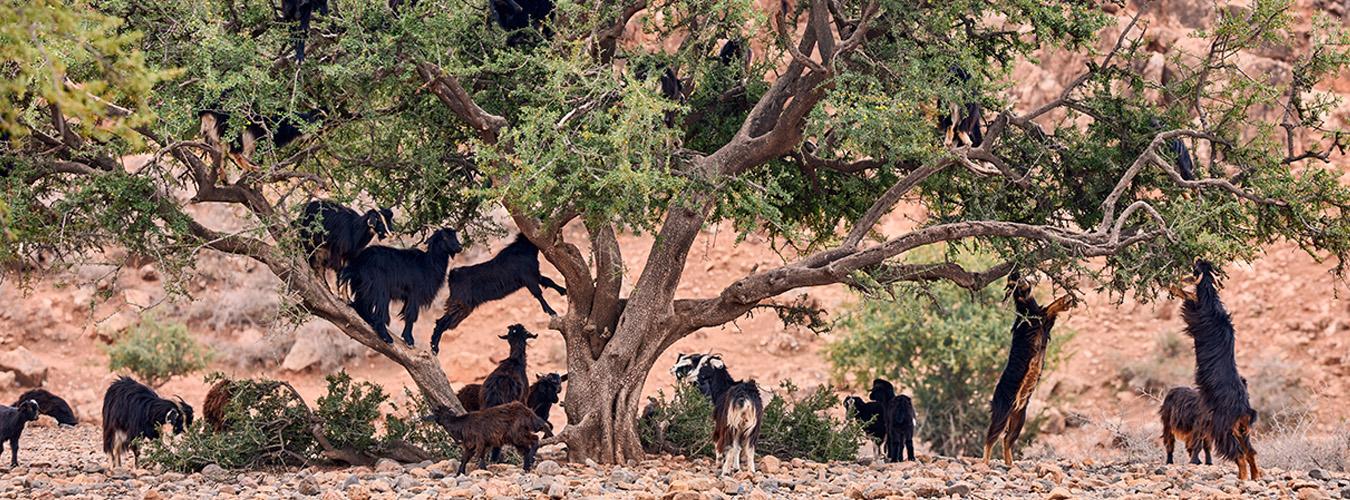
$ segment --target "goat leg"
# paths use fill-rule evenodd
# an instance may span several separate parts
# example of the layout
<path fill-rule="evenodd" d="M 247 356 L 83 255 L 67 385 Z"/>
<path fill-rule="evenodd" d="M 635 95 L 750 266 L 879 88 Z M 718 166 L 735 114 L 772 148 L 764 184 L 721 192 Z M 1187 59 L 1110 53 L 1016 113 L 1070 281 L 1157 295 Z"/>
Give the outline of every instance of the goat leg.
<path fill-rule="evenodd" d="M 414 339 L 412 333 L 413 327 L 417 320 L 419 315 L 419 309 L 418 305 L 412 302 L 406 302 L 404 306 L 402 314 L 404 325 L 402 336 L 405 343 L 410 347 L 414 346 Z"/>
<path fill-rule="evenodd" d="M 17 457 L 19 446 L 19 437 L 15 436 L 10 440 L 11 456 L 11 467 L 18 467 L 18 462 Z"/>
<path fill-rule="evenodd" d="M 534 298 L 539 302 L 544 312 L 550 316 L 557 316 L 557 313 L 550 306 L 544 298 L 542 294 L 542 290 L 538 283 L 526 283 L 526 287 Z"/>

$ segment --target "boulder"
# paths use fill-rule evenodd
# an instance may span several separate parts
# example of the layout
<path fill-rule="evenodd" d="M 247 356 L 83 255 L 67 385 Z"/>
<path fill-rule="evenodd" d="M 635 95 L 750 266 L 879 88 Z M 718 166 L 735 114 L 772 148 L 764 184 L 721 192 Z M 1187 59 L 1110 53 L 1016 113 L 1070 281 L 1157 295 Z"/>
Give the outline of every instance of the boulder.
<path fill-rule="evenodd" d="M 0 372 L 12 372 L 16 381 L 19 385 L 27 387 L 41 387 L 46 380 L 48 369 L 47 365 L 24 347 L 20 346 L 11 351 L 0 353 Z"/>

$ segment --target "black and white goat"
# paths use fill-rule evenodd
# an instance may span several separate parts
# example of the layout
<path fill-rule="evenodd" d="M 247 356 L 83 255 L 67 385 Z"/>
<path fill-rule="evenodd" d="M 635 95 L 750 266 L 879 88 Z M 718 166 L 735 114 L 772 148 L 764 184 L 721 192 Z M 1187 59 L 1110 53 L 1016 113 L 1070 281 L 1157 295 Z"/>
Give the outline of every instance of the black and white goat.
<path fill-rule="evenodd" d="M 541 286 L 551 288 L 566 296 L 566 290 L 539 271 L 538 248 L 523 235 L 519 235 L 514 241 L 488 261 L 474 265 L 458 267 L 450 270 L 448 278 L 449 294 L 444 315 L 436 321 L 431 341 L 433 353 L 438 353 L 440 339 L 444 332 L 455 328 L 478 307 L 485 303 L 501 299 L 522 288 L 527 289 L 549 316 L 558 315 L 543 297 Z"/>
<path fill-rule="evenodd" d="M 135 440 L 139 438 L 160 439 L 162 426 L 171 426 L 173 434 L 181 434 L 192 424 L 193 408 L 180 398 L 176 401 L 162 398 L 150 388 L 124 376 L 111 384 L 105 394 L 102 413 L 103 421 L 103 450 L 110 456 L 113 467 L 122 467 L 122 454 L 128 450 L 132 451 L 134 460 L 138 461 L 138 450 Z"/>
<path fill-rule="evenodd" d="M 434 233 L 429 241 L 427 250 L 394 248 L 383 246 L 371 246 L 362 251 L 338 273 L 339 286 L 349 285 L 353 295 L 352 306 L 386 343 L 394 343 L 388 331 L 390 300 L 403 301 L 400 317 L 404 324 L 402 338 L 409 347 L 414 345 L 412 330 L 420 311 L 428 307 L 444 283 L 449 259 L 461 251 L 461 245 L 454 229 L 444 228 Z"/>
<path fill-rule="evenodd" d="M 708 354 L 698 353 L 692 354 L 678 353 L 677 358 L 670 371 L 672 375 L 676 378 L 677 382 L 689 384 L 697 384 L 699 374 L 704 366 L 712 366 L 716 368 L 726 368 L 719 354 Z M 711 398 L 711 394 L 703 393 L 707 396 Z"/>
<path fill-rule="evenodd" d="M 722 463 L 721 475 L 730 475 L 732 468 L 742 471 L 742 456 L 752 475 L 756 473 L 755 450 L 763 417 L 763 405 L 757 384 L 753 381 L 737 381 L 732 378 L 724 365 L 720 361 L 706 365 L 698 371 L 697 380 L 700 391 L 711 396 L 714 403 L 714 427 L 713 438 L 715 443 L 718 462 Z"/>
<path fill-rule="evenodd" d="M 393 215 L 389 208 L 371 209 L 363 215 L 352 209 L 330 200 L 315 200 L 306 204 L 294 225 L 300 237 L 300 242 L 313 268 L 321 273 L 325 273 L 324 268 L 339 271 L 375 238 L 382 240 L 392 231 Z"/>
<path fill-rule="evenodd" d="M 896 462 L 905 460 L 905 452 L 907 449 L 910 460 L 915 460 L 913 445 L 914 432 L 917 425 L 915 413 L 911 398 L 905 394 L 897 395 L 894 386 L 888 381 L 879 378 L 874 380 L 870 393 L 870 399 L 882 407 L 885 437 L 884 443 L 886 460 Z"/>
<path fill-rule="evenodd" d="M 229 133 L 228 125 L 231 114 L 219 109 L 203 109 L 198 111 L 200 123 L 199 133 L 217 155 L 228 153 L 230 158 L 241 168 L 251 171 L 255 169 L 252 162 L 259 141 L 270 138 L 273 147 L 278 149 L 286 146 L 306 135 L 302 127 L 309 127 L 319 123 L 328 115 L 325 111 L 316 109 L 298 113 L 250 119 L 237 139 L 231 141 L 226 149 L 223 138 Z"/>
<path fill-rule="evenodd" d="M 508 334 L 498 337 L 509 342 L 509 356 L 501 361 L 484 381 L 480 397 L 480 408 L 486 409 L 514 402 L 525 402 L 529 385 L 526 370 L 527 363 L 526 358 L 527 341 L 538 337 L 519 324 L 513 324 L 508 329 Z M 493 448 L 491 459 L 496 463 L 500 458 L 500 448 Z"/>
<path fill-rule="evenodd" d="M 36 420 L 39 414 L 39 405 L 37 401 L 30 399 L 21 402 L 14 407 L 0 405 L 0 452 L 2 452 L 4 442 L 8 442 L 11 450 L 11 467 L 18 467 L 17 457 L 20 437 L 27 423 Z"/>
<path fill-rule="evenodd" d="M 40 414 L 52 417 L 62 426 L 76 426 L 78 421 L 72 409 L 65 400 L 44 389 L 39 388 L 27 391 L 18 397 L 12 406 L 17 408 L 24 402 L 31 400 L 37 402 Z"/>

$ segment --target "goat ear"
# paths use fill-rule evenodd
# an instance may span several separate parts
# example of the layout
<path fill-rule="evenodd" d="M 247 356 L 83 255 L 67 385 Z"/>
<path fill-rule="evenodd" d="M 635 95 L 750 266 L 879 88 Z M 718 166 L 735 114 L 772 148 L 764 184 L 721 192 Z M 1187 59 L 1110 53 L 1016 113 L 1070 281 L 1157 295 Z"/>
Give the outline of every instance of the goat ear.
<path fill-rule="evenodd" d="M 176 418 L 176 414 L 178 413 L 178 410 L 170 410 L 167 414 L 166 412 L 165 420 L 166 422 L 170 422 Z"/>
<path fill-rule="evenodd" d="M 568 373 L 564 373 L 560 375 L 560 381 L 564 381 L 563 382 L 567 381 L 568 377 Z"/>
<path fill-rule="evenodd" d="M 719 369 L 724 369 L 725 365 L 720 358 L 715 357 L 709 360 L 708 364 L 714 368 Z"/>

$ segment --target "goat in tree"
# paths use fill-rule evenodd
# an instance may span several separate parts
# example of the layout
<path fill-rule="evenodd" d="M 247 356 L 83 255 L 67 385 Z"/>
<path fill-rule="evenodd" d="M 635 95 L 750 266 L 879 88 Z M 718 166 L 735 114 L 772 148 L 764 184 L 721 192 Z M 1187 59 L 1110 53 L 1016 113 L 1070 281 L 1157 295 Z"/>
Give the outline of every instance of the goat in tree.
<path fill-rule="evenodd" d="M 1016 306 L 1017 316 L 1014 320 L 1008 362 L 997 384 L 991 403 L 991 420 L 985 439 L 983 459 L 985 463 L 989 461 L 994 443 L 1003 437 L 1003 452 L 1005 464 L 1011 468 L 1013 449 L 1025 423 L 1027 407 L 1043 370 L 1050 339 L 1050 332 L 1058 315 L 1074 306 L 1074 298 L 1070 295 L 1061 296 L 1048 306 L 1041 307 L 1032 296 L 1030 285 L 1019 280 L 1016 273 L 1009 275 L 1008 284 Z"/>
<path fill-rule="evenodd" d="M 103 450 L 110 456 L 113 467 L 121 467 L 123 453 L 128 450 L 132 451 L 136 466 L 138 459 L 138 449 L 134 441 L 138 438 L 159 439 L 161 426 L 170 425 L 174 434 L 180 434 L 192 424 L 192 407 L 180 399 L 176 401 L 162 398 L 150 388 L 128 377 L 121 377 L 110 385 L 105 394 L 103 405 Z"/>
<path fill-rule="evenodd" d="M 199 134 L 217 155 L 227 153 L 233 162 L 241 168 L 248 171 L 255 170 L 252 160 L 256 152 L 258 141 L 270 138 L 275 149 L 283 148 L 305 135 L 301 127 L 318 123 L 327 115 L 323 110 L 312 110 L 296 114 L 294 119 L 290 115 L 276 116 L 254 120 L 246 125 L 238 138 L 231 141 L 227 150 L 222 139 L 228 134 L 229 114 L 219 109 L 204 109 L 197 112 L 200 121 Z"/>
<path fill-rule="evenodd" d="M 39 388 L 26 391 L 17 398 L 12 406 L 18 408 L 23 402 L 31 400 L 38 404 L 40 414 L 53 417 L 61 426 L 76 426 L 78 421 L 68 403 L 60 397 L 44 389 Z"/>
<path fill-rule="evenodd" d="M 412 330 L 420 311 L 428 307 L 444 283 L 449 259 L 461 251 L 461 246 L 454 229 L 444 228 L 434 233 L 429 241 L 427 250 L 401 249 L 383 246 L 371 246 L 362 251 L 345 267 L 339 273 L 339 286 L 349 285 L 353 295 L 352 306 L 386 343 L 394 343 L 388 331 L 390 300 L 399 300 L 404 303 L 400 315 L 404 324 L 402 338 L 409 347 L 414 345 Z"/>
<path fill-rule="evenodd" d="M 298 25 L 291 35 L 295 38 L 295 58 L 298 63 L 303 61 L 305 57 L 305 46 L 310 27 L 310 21 L 315 10 L 324 15 L 328 15 L 328 0 L 282 0 L 282 18 L 286 21 L 299 21 Z"/>
<path fill-rule="evenodd" d="M 1193 277 L 1194 293 L 1178 287 L 1172 287 L 1171 292 L 1184 298 L 1182 309 L 1187 334 L 1194 340 L 1196 387 L 1208 413 L 1209 421 L 1204 431 L 1209 443 L 1220 457 L 1238 463 L 1238 480 L 1259 479 L 1260 473 L 1255 460 L 1256 453 L 1251 442 L 1251 429 L 1257 419 L 1257 413 L 1250 405 L 1247 386 L 1238 371 L 1235 356 L 1235 332 L 1230 316 L 1218 295 L 1212 265 L 1204 260 L 1195 264 Z"/>
<path fill-rule="evenodd" d="M 431 340 L 433 353 L 438 353 L 440 338 L 446 330 L 454 329 L 478 307 L 485 303 L 503 298 L 523 288 L 527 289 L 549 316 L 558 315 L 543 297 L 541 286 L 553 289 L 566 296 L 566 289 L 542 274 L 539 269 L 538 248 L 523 235 L 518 235 L 514 241 L 488 261 L 479 264 L 457 267 L 451 270 L 448 278 L 449 294 L 444 315 L 436 321 Z"/>
<path fill-rule="evenodd" d="M 321 273 L 321 277 L 326 274 L 325 269 L 339 271 L 375 238 L 382 240 L 392 231 L 393 217 L 392 210 L 388 208 L 371 209 L 362 215 L 352 209 L 330 200 L 314 200 L 304 205 L 301 215 L 294 225 L 300 236 L 300 242 L 313 268 Z"/>
<path fill-rule="evenodd" d="M 37 420 L 39 413 L 39 405 L 36 400 L 25 400 L 13 407 L 0 405 L 0 452 L 2 452 L 4 442 L 8 442 L 11 450 L 11 467 L 18 467 L 18 462 L 17 458 L 20 438 L 25 427 L 28 422 Z"/>
<path fill-rule="evenodd" d="M 958 146 L 973 147 L 979 147 L 983 141 L 981 129 L 982 108 L 979 102 L 974 100 L 963 103 L 954 101 L 947 103 L 947 113 L 939 117 L 939 127 L 944 131 L 944 145 L 952 144 L 955 137 Z M 959 66 L 953 66 L 949 68 L 953 82 L 963 84 L 970 81 L 971 75 Z"/>

